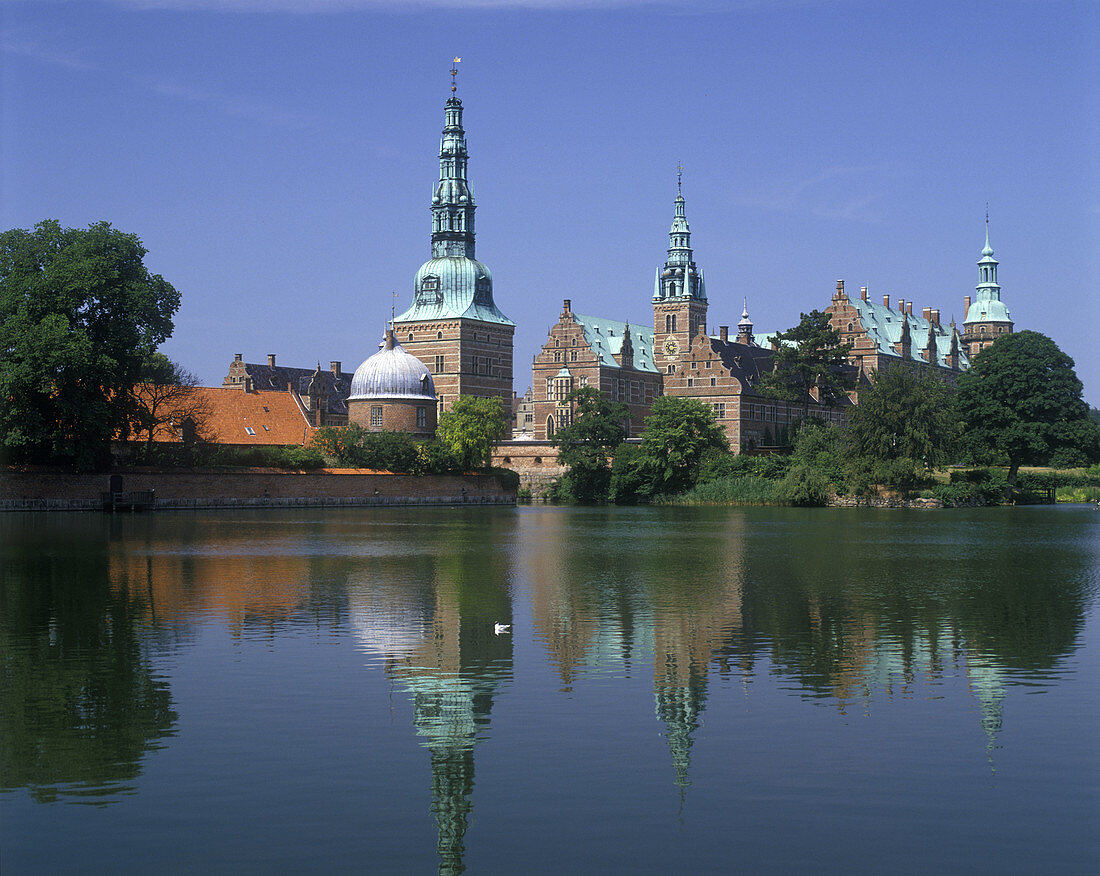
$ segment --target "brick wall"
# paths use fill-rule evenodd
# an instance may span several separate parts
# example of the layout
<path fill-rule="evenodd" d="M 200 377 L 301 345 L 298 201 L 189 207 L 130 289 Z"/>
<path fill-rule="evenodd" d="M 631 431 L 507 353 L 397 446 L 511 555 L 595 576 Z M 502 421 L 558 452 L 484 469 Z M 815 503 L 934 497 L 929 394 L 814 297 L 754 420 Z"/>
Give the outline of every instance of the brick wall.
<path fill-rule="evenodd" d="M 179 470 L 165 471 L 121 471 L 123 492 L 155 490 L 158 508 L 207 508 L 271 506 L 466 504 L 514 504 L 515 494 L 504 489 L 497 478 L 490 475 L 413 476 L 343 470 L 296 473 L 259 469 L 220 473 Z M 91 510 L 100 508 L 101 493 L 108 490 L 109 474 L 77 474 L 45 468 L 29 470 L 0 469 L 0 510 Z"/>
<path fill-rule="evenodd" d="M 535 496 L 541 495 L 553 481 L 561 476 L 568 470 L 557 463 L 557 448 L 547 441 L 506 441 L 495 445 L 492 455 L 492 465 L 516 471 L 520 477 L 520 488 L 529 488 Z"/>

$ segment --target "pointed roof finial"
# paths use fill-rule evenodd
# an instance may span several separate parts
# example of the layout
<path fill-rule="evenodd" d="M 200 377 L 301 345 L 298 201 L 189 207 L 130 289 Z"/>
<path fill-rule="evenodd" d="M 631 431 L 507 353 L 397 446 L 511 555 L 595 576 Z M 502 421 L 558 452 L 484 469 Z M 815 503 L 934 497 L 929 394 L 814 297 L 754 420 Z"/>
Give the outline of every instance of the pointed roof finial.
<path fill-rule="evenodd" d="M 453 59 L 452 67 L 450 73 L 452 81 L 451 88 L 452 94 L 456 92 L 456 79 L 458 71 L 457 65 L 462 59 L 456 56 Z"/>
<path fill-rule="evenodd" d="M 389 324 L 389 328 L 392 329 L 395 327 L 395 307 L 398 294 L 397 292 L 392 293 L 391 310 L 391 319 Z"/>
<path fill-rule="evenodd" d="M 677 183 L 678 195 L 682 193 L 681 189 L 682 183 L 682 174 L 684 169 L 681 162 L 678 161 Z"/>
<path fill-rule="evenodd" d="M 993 250 L 990 244 L 989 235 L 989 204 L 987 201 L 986 208 L 986 224 L 985 245 L 981 253 L 983 257 L 993 256 Z"/>

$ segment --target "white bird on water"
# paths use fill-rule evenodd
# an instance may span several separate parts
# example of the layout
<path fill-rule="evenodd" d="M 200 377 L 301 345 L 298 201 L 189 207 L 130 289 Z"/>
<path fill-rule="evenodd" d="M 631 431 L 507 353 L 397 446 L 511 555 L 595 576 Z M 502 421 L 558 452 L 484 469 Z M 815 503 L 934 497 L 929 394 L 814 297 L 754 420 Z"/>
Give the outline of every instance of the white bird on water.
<path fill-rule="evenodd" d="M 508 624 L 494 623 L 494 634 L 498 636 L 503 634 L 510 633 L 512 625 Z"/>

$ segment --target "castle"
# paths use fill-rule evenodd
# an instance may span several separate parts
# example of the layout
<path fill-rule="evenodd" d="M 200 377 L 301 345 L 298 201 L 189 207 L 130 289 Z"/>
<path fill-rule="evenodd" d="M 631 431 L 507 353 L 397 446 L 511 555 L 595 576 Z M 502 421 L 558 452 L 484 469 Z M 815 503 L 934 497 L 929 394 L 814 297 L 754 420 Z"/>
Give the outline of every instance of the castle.
<path fill-rule="evenodd" d="M 393 319 L 381 351 L 362 364 L 373 376 L 356 386 L 335 360 L 328 371 L 277 367 L 271 354 L 267 366 L 245 363 L 238 353 L 223 384 L 228 387 L 290 390 L 315 427 L 356 422 L 373 429 L 396 428 L 426 435 L 458 396 L 500 397 L 515 418 L 515 437 L 545 441 L 571 422 L 574 413 L 569 392 L 591 386 L 629 409 L 628 435 L 638 436 L 653 400 L 662 395 L 694 397 L 711 408 L 735 452 L 778 445 L 789 427 L 804 418 L 804 404 L 779 400 L 760 391 L 760 379 L 774 369 L 775 337 L 756 335 L 746 301 L 732 337 L 727 324 L 709 333 L 707 284 L 695 258 L 679 176 L 666 258 L 656 270 L 652 295 L 653 325 L 633 325 L 623 320 L 578 313 L 567 298 L 540 351 L 534 356 L 531 387 L 521 401 L 513 394 L 513 337 L 516 325 L 496 306 L 491 271 L 475 257 L 475 200 L 467 176 L 468 155 L 461 100 L 456 95 L 452 69 L 452 94 L 446 102 L 439 156 L 439 178 L 431 202 L 431 256 L 415 274 L 412 305 Z M 912 301 L 872 301 L 865 285 L 857 297 L 848 295 L 842 279 L 825 310 L 831 326 L 850 347 L 848 360 L 856 389 L 836 402 L 811 393 L 809 416 L 842 425 L 872 372 L 900 365 L 953 383 L 975 354 L 1003 334 L 1013 332 L 1013 323 L 1001 297 L 986 218 L 986 242 L 979 261 L 979 281 L 974 300 L 966 296 L 963 331 L 941 322 L 939 310 L 927 306 L 914 315 Z M 423 366 L 414 376 L 407 362 L 414 356 Z M 394 387 L 381 386 L 379 375 L 391 375 Z"/>

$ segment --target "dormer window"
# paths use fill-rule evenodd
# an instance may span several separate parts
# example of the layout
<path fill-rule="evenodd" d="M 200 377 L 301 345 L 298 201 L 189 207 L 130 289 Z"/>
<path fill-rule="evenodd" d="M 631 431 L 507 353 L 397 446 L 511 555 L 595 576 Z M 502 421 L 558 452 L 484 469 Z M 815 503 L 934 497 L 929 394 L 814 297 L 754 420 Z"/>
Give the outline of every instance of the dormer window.
<path fill-rule="evenodd" d="M 491 299 L 491 291 L 489 277 L 482 276 L 477 278 L 474 297 L 475 303 L 486 305 L 490 303 Z"/>
<path fill-rule="evenodd" d="M 421 303 L 428 304 L 442 304 L 443 299 L 439 277 L 435 275 L 426 275 L 421 281 L 418 299 Z"/>

